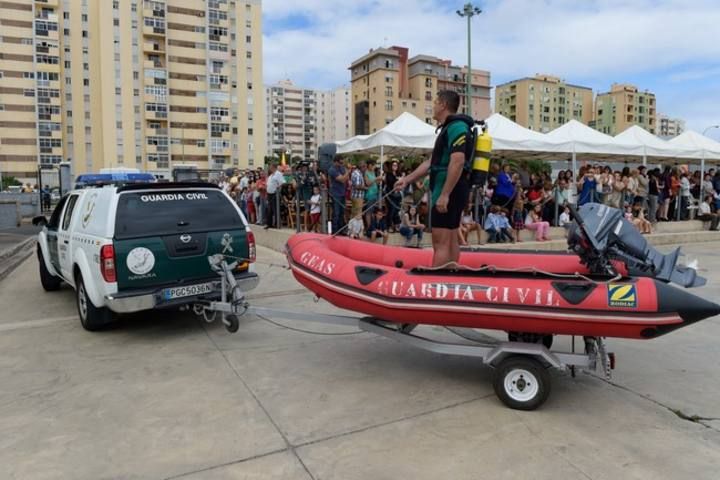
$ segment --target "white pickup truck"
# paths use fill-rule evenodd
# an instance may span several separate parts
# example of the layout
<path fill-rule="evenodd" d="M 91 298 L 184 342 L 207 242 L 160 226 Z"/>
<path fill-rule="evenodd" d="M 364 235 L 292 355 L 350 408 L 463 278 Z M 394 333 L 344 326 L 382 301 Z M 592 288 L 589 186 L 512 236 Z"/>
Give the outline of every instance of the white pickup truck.
<path fill-rule="evenodd" d="M 210 268 L 208 256 L 221 253 L 239 261 L 234 276 L 244 292 L 257 286 L 258 276 L 254 273 L 255 245 L 254 238 L 239 208 L 226 193 L 214 185 L 198 183 L 156 183 L 158 184 L 107 185 L 72 191 L 61 199 L 49 219 L 37 216 L 32 223 L 45 226 L 39 235 L 37 252 L 42 286 L 47 291 L 57 290 L 63 281 L 76 290 L 78 312 L 83 328 L 97 331 L 112 322 L 115 313 L 126 313 L 152 309 L 180 307 L 218 298 L 220 279 Z"/>

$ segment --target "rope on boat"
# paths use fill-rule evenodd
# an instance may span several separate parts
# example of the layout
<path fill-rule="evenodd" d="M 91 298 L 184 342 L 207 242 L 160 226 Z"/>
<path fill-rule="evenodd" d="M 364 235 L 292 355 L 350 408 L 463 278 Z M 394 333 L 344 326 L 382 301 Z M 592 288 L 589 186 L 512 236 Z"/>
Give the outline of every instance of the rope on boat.
<path fill-rule="evenodd" d="M 619 274 L 608 280 L 604 281 L 599 281 L 577 272 L 569 274 L 565 274 L 550 272 L 534 267 L 503 268 L 492 265 L 486 265 L 479 267 L 471 267 L 459 264 L 457 262 L 451 261 L 439 266 L 433 267 L 420 266 L 415 268 L 417 271 L 430 272 L 454 269 L 460 271 L 467 271 L 475 273 L 487 272 L 496 273 L 523 273 L 538 274 L 556 278 L 567 278 L 582 279 L 592 283 L 599 284 L 613 283 L 623 278 L 622 275 Z"/>

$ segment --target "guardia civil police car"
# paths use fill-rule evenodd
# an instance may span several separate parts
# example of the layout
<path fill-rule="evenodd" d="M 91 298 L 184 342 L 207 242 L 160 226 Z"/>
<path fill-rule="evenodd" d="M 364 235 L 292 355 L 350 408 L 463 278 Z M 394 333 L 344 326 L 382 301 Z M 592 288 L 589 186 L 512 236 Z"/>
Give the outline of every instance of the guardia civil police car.
<path fill-rule="evenodd" d="M 149 183 L 153 176 L 104 174 L 78 177 L 77 186 L 86 187 L 74 190 L 61 199 L 49 219 L 38 217 L 33 222 L 45 226 L 39 235 L 37 252 L 42 286 L 47 291 L 57 290 L 64 281 L 75 289 L 78 313 L 83 327 L 88 330 L 98 330 L 112 321 L 115 313 L 126 313 L 159 308 L 181 307 L 219 298 L 220 278 L 210 267 L 208 256 L 220 253 L 239 260 L 235 276 L 243 292 L 254 288 L 259 280 L 254 272 L 255 246 L 254 238 L 240 210 L 227 194 L 215 185 L 200 183 Z"/>

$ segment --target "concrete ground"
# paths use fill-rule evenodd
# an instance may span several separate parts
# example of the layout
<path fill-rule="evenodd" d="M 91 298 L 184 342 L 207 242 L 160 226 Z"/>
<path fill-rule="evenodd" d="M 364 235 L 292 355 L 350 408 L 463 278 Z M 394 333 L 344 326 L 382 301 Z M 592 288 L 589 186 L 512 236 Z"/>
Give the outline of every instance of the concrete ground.
<path fill-rule="evenodd" d="M 28 238 L 36 236 L 40 229 L 31 225 L 24 225 L 20 227 L 4 229 L 0 229 L 0 253 L 11 249 Z"/>
<path fill-rule="evenodd" d="M 611 383 L 592 375 L 553 375 L 553 393 L 541 409 L 530 413 L 509 410 L 496 399 L 491 386 L 492 372 L 474 360 L 428 353 L 346 327 L 245 317 L 237 334 L 228 334 L 220 324 L 206 324 L 189 314 L 156 312 L 127 317 L 113 331 L 85 333 L 77 319 L 72 289 L 47 294 L 40 288 L 35 257 L 29 259 L 0 285 L 0 477 L 12 479 L 390 479 L 717 479 L 720 475 L 720 325 L 717 317 L 652 341 L 608 341 L 619 362 Z M 317 312 L 335 312 L 328 304 L 316 303 L 281 267 L 283 256 L 260 247 L 262 285 L 252 293 L 254 304 Z M 708 243 L 687 247 L 709 278 L 709 286 L 696 290 L 701 296 L 717 299 L 720 295 L 720 243 Z M 444 337 L 448 332 L 426 327 L 427 333 Z M 316 334 L 290 330 L 286 326 L 312 331 Z"/>

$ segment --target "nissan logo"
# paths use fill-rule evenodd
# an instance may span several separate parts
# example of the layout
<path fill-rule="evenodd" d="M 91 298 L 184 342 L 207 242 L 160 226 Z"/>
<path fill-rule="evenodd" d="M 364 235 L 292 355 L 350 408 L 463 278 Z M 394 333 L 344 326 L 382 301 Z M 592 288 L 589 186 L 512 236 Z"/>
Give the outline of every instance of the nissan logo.
<path fill-rule="evenodd" d="M 180 237 L 181 242 L 185 243 L 185 244 L 189 243 L 192 239 L 193 238 L 189 235 L 185 234 L 181 236 Z"/>

